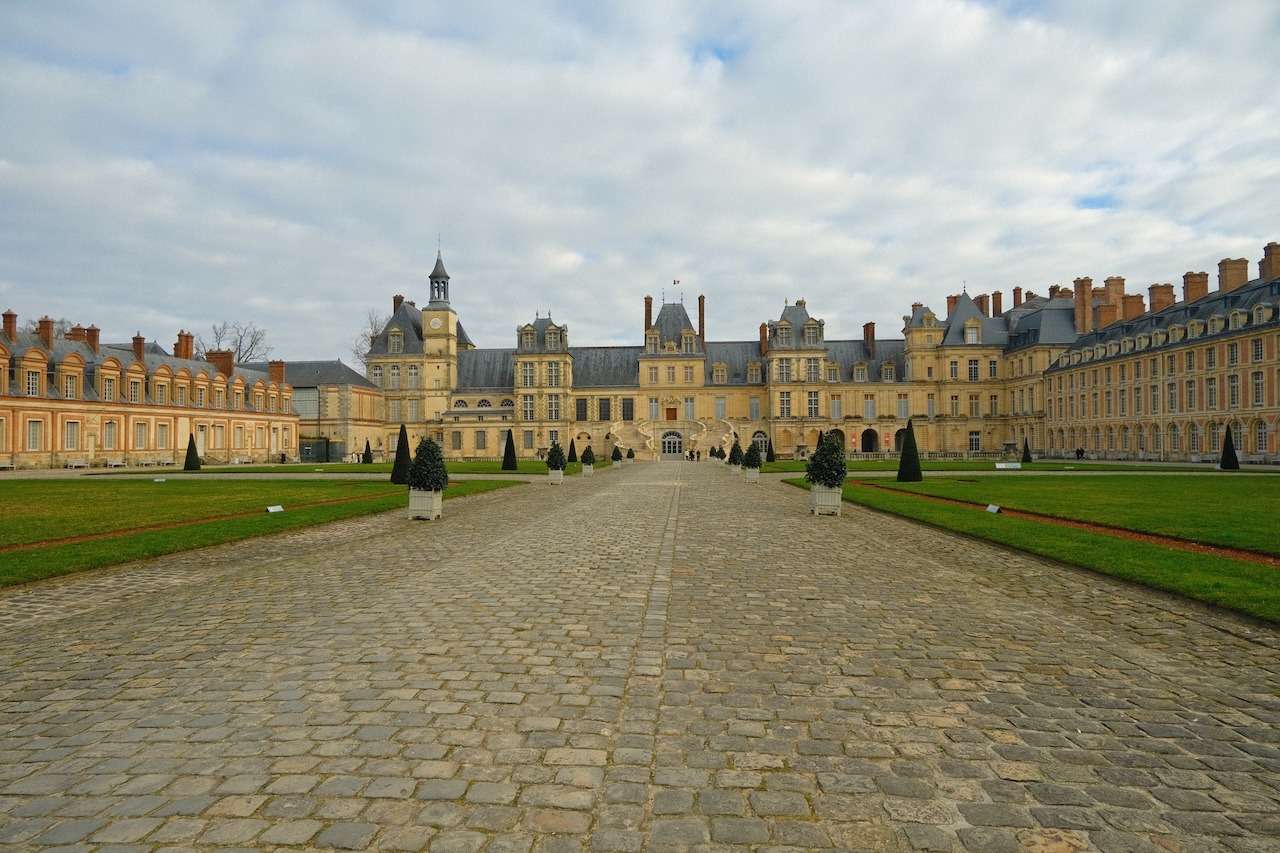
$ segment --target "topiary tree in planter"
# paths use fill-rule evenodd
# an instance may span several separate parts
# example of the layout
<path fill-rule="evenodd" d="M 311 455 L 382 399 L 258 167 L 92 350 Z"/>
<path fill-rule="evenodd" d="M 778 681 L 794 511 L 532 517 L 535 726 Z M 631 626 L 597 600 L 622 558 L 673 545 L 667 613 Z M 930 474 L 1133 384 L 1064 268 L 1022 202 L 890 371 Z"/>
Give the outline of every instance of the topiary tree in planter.
<path fill-rule="evenodd" d="M 553 441 L 547 454 L 546 463 L 549 474 L 549 483 L 558 484 L 563 482 L 564 472 L 567 462 L 563 449 L 557 441 Z"/>
<path fill-rule="evenodd" d="M 595 456 L 590 444 L 584 450 L 581 457 L 581 461 L 584 467 L 593 466 L 595 462 Z"/>
<path fill-rule="evenodd" d="M 626 459 L 630 460 L 634 460 L 635 454 L 633 448 L 629 448 L 626 452 Z"/>
<path fill-rule="evenodd" d="M 727 458 L 729 466 L 741 466 L 743 457 L 743 451 L 736 438 Z"/>
<path fill-rule="evenodd" d="M 440 447 L 428 436 L 420 440 L 406 477 L 410 495 L 409 518 L 422 518 L 433 519 L 442 516 L 442 493 L 449 481 L 448 474 Z"/>
<path fill-rule="evenodd" d="M 754 442 L 750 442 L 747 448 L 743 455 L 742 464 L 744 468 L 751 469 L 760 469 L 762 462 L 762 457 L 758 446 Z"/>
<path fill-rule="evenodd" d="M 611 457 L 611 461 L 616 463 L 622 461 L 623 455 L 619 447 L 615 445 L 612 451 Z"/>
<path fill-rule="evenodd" d="M 1237 454 L 1235 449 L 1230 424 L 1226 427 L 1219 467 L 1221 470 L 1239 470 L 1240 466 Z"/>
<path fill-rule="evenodd" d="M 912 421 L 908 420 L 897 476 L 898 482 L 919 482 L 923 479 L 918 450 L 913 427 Z"/>
<path fill-rule="evenodd" d="M 362 464 L 373 464 L 373 455 L 370 442 L 367 438 L 365 448 L 361 458 Z"/>
<path fill-rule="evenodd" d="M 1029 446 L 1029 440 L 1024 437 L 1024 442 L 1022 451 L 1021 462 L 1024 463 L 1031 463 L 1033 460 Z"/>
<path fill-rule="evenodd" d="M 843 446 L 836 436 L 827 436 L 810 457 L 806 463 L 805 479 L 811 484 L 811 511 L 817 515 L 828 514 L 841 515 L 842 489 L 847 473 L 844 456 Z"/>
<path fill-rule="evenodd" d="M 501 470 L 508 471 L 514 471 L 518 468 L 513 434 L 513 430 L 508 430 Z"/>
<path fill-rule="evenodd" d="M 402 423 L 400 429 L 396 452 L 390 479 L 392 484 L 404 485 L 408 484 L 408 474 L 412 461 L 408 444 L 408 438 L 406 426 Z"/>
<path fill-rule="evenodd" d="M 569 448 L 567 460 L 568 463 L 574 463 L 579 461 L 578 455 L 576 451 L 574 440 L 572 438 Z"/>
<path fill-rule="evenodd" d="M 201 469 L 201 463 L 193 434 L 189 434 L 189 440 L 184 463 L 184 470 L 191 471 L 197 471 Z"/>

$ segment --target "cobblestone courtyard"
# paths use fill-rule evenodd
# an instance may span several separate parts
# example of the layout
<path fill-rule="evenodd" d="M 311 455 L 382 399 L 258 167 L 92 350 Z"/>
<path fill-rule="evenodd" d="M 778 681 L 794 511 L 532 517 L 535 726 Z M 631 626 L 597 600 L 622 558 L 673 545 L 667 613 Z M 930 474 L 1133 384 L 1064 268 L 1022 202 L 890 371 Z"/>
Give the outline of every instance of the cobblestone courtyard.
<path fill-rule="evenodd" d="M 1278 851 L 1280 842 L 1280 633 L 1257 624 L 846 505 L 842 519 L 808 516 L 806 493 L 775 481 L 747 485 L 716 464 L 635 464 L 555 487 L 541 482 L 447 503 L 443 521 L 408 523 L 401 512 L 0 593 L 0 849 L 90 851 L 270 850 L 593 851 L 687 850 L 1012 851 Z"/>

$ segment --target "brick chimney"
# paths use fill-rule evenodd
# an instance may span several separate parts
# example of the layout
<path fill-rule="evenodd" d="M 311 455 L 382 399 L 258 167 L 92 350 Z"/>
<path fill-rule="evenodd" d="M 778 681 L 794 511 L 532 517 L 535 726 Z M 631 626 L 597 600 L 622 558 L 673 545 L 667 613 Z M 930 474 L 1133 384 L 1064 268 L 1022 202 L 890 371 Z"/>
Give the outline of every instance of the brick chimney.
<path fill-rule="evenodd" d="M 1013 307 L 1016 308 L 1021 306 L 1023 299 L 1023 291 L 1021 287 L 1014 287 L 1013 292 Z"/>
<path fill-rule="evenodd" d="M 141 336 L 140 332 L 136 332 L 132 340 L 132 346 L 135 359 L 139 362 L 145 362 L 145 337 Z"/>
<path fill-rule="evenodd" d="M 768 328 L 766 323 L 762 322 L 759 328 L 760 347 L 762 355 L 767 354 L 769 348 L 768 341 Z"/>
<path fill-rule="evenodd" d="M 1087 277 L 1074 279 L 1074 296 L 1075 326 L 1077 334 L 1082 334 L 1092 331 L 1092 279 Z"/>
<path fill-rule="evenodd" d="M 1104 296 L 1106 303 L 1116 308 L 1118 313 L 1121 306 L 1124 294 L 1124 278 L 1119 276 L 1112 276 L 1105 279 L 1104 286 L 1105 295 Z"/>
<path fill-rule="evenodd" d="M 1122 312 L 1124 321 L 1131 320 L 1145 313 L 1144 298 L 1141 294 L 1132 294 L 1123 296 Z"/>
<path fill-rule="evenodd" d="M 1152 313 L 1161 311 L 1175 304 L 1176 300 L 1175 298 L 1173 285 L 1169 283 L 1159 283 L 1149 286 L 1150 305 L 1150 309 Z"/>
<path fill-rule="evenodd" d="M 958 295 L 949 295 L 947 298 L 947 309 L 948 317 L 953 313 L 959 297 Z"/>
<path fill-rule="evenodd" d="M 95 355 L 100 354 L 100 331 L 96 325 L 92 325 L 85 330 L 85 340 L 91 351 Z"/>
<path fill-rule="evenodd" d="M 1060 295 L 1061 287 L 1056 284 L 1050 286 L 1048 296 L 1049 299 L 1056 299 Z"/>
<path fill-rule="evenodd" d="M 699 295 L 698 300 L 698 336 L 704 347 L 706 339 L 705 334 L 705 295 Z"/>
<path fill-rule="evenodd" d="M 1098 306 L 1098 328 L 1105 328 L 1115 323 L 1118 319 L 1119 309 L 1114 305 L 1107 303 Z"/>
<path fill-rule="evenodd" d="M 393 296 L 393 314 L 397 312 L 403 303 L 404 299 L 403 295 L 397 294 Z"/>
<path fill-rule="evenodd" d="M 874 360 L 876 357 L 876 347 L 875 326 L 875 322 L 869 322 L 864 324 L 863 329 L 864 343 L 868 353 L 869 359 Z"/>
<path fill-rule="evenodd" d="M 11 309 L 7 309 L 3 314 L 3 330 L 6 337 L 12 342 L 16 341 L 18 315 Z"/>
<path fill-rule="evenodd" d="M 282 386 L 286 384 L 286 362 L 282 360 L 268 361 L 268 369 L 270 380 L 278 386 Z"/>
<path fill-rule="evenodd" d="M 984 317 L 989 316 L 989 298 L 987 294 L 982 294 L 974 298 L 975 304 L 980 312 Z"/>
<path fill-rule="evenodd" d="M 653 300 L 651 296 L 645 296 L 644 299 L 645 308 L 644 323 L 644 331 L 647 332 L 652 326 L 652 313 Z"/>
<path fill-rule="evenodd" d="M 52 349 L 54 337 L 54 321 L 47 315 L 46 315 L 38 321 L 38 334 L 46 349 Z"/>
<path fill-rule="evenodd" d="M 1189 271 L 1183 274 L 1183 301 L 1189 303 L 1205 297 L 1208 293 L 1208 272 L 1197 273 Z"/>
<path fill-rule="evenodd" d="M 1259 262 L 1260 274 L 1261 279 L 1272 279 L 1280 277 L 1280 244 L 1272 240 L 1264 249 L 1264 258 Z"/>
<path fill-rule="evenodd" d="M 991 294 L 992 306 L 992 316 L 1000 316 L 1003 312 L 1003 295 L 1001 291 L 996 291 Z"/>
<path fill-rule="evenodd" d="M 77 324 L 68 331 L 65 336 L 66 340 L 76 342 L 83 342 L 85 339 L 85 329 L 79 324 Z"/>
<path fill-rule="evenodd" d="M 232 376 L 234 369 L 234 359 L 235 353 L 231 350 L 207 350 L 205 353 L 205 360 L 214 365 L 218 372 L 227 377 Z"/>
<path fill-rule="evenodd" d="M 1248 280 L 1248 259 L 1241 258 L 1239 259 L 1223 259 L 1219 264 L 1219 291 L 1224 292 L 1232 291 L 1245 285 Z"/>

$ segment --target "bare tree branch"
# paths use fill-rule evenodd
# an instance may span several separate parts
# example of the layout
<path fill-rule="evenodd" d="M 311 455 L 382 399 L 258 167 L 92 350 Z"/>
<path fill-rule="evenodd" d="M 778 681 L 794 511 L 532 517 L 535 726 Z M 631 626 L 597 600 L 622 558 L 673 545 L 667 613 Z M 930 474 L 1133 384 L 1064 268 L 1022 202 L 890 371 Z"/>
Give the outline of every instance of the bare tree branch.
<path fill-rule="evenodd" d="M 274 349 L 266 343 L 266 330 L 253 323 L 223 321 L 211 327 L 211 338 L 207 341 L 201 336 L 196 337 L 195 356 L 203 359 L 208 351 L 231 349 L 235 354 L 235 363 L 265 361 Z"/>
<path fill-rule="evenodd" d="M 352 340 L 350 351 L 353 357 L 363 366 L 367 364 L 367 359 L 370 348 L 371 337 L 379 334 L 390 320 L 390 315 L 381 313 L 376 308 L 368 307 L 363 318 L 363 324 Z"/>

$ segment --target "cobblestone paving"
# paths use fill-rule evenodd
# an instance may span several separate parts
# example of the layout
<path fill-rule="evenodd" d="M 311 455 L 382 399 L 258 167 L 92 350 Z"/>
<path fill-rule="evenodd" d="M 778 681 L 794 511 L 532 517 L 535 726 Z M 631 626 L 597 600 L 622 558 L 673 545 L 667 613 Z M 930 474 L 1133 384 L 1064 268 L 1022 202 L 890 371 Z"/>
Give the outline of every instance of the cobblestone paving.
<path fill-rule="evenodd" d="M 332 850 L 531 851 L 750 850 L 951 851 L 1274 851 L 1280 848 L 1280 643 L 1273 629 L 849 506 L 840 520 L 807 516 L 807 494 L 774 481 L 750 486 L 714 464 L 632 464 L 555 487 L 540 483 L 447 503 L 443 521 L 409 523 L 398 513 L 0 594 L 0 849 L 85 851 Z"/>

